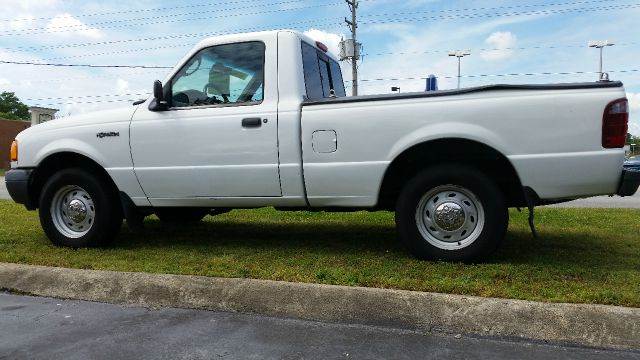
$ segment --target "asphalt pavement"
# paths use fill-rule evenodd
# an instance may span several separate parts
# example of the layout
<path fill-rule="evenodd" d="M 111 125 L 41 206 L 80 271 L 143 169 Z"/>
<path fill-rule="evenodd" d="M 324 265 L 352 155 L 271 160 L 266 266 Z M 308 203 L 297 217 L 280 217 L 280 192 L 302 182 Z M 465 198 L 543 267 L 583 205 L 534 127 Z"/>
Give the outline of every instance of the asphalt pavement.
<path fill-rule="evenodd" d="M 24 296 L 0 293 L 0 359 L 131 359 L 372 359 L 640 359 L 640 352 L 607 350 L 545 344 L 506 339 L 482 338 L 457 334 L 425 333 L 407 330 L 355 325 L 341 325 L 243 314 L 167 308 L 150 309 L 99 303 Z"/>
<path fill-rule="evenodd" d="M 640 191 L 633 196 L 627 197 L 621 197 L 617 196 L 611 197 L 607 196 L 603 196 L 581 199 L 565 203 L 552 205 L 549 207 L 570 208 L 612 208 L 635 209 L 640 209 Z"/>

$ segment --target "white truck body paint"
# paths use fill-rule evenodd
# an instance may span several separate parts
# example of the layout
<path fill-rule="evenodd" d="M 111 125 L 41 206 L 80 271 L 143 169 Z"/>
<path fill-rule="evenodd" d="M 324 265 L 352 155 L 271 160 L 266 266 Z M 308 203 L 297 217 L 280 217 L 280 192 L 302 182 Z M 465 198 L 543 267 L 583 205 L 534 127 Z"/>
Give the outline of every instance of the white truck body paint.
<path fill-rule="evenodd" d="M 20 156 L 14 167 L 36 168 L 46 157 L 59 152 L 74 152 L 92 159 L 105 168 L 117 186 L 141 206 L 255 207 L 259 206 L 372 207 L 376 205 L 382 181 L 389 164 L 411 146 L 432 140 L 457 138 L 472 140 L 489 146 L 506 156 L 514 167 L 523 185 L 532 187 L 542 199 L 576 198 L 615 193 L 621 175 L 624 152 L 620 149 L 605 150 L 601 147 L 602 115 L 607 103 L 626 96 L 623 87 L 551 90 L 499 90 L 431 97 L 387 99 L 367 101 L 306 104 L 301 42 L 314 43 L 303 35 L 289 30 L 223 36 L 203 40 L 178 63 L 165 79 L 165 83 L 201 49 L 216 45 L 252 41 L 263 41 L 266 50 L 264 100 L 256 106 L 212 106 L 155 112 L 149 110 L 150 99 L 138 106 L 59 119 L 25 130 L 18 137 Z M 336 132 L 336 151 L 314 152 L 313 133 L 320 130 Z M 242 118 L 258 117 L 268 120 L 258 129 L 245 129 L 240 126 Z M 99 132 L 117 132 L 120 136 L 97 138 Z"/>
<path fill-rule="evenodd" d="M 316 206 L 343 205 L 353 202 L 356 195 L 362 206 L 375 206 L 381 180 L 387 165 L 401 153 L 413 145 L 437 139 L 458 138 L 472 140 L 488 145 L 506 156 L 518 172 L 523 185 L 532 187 L 542 199 L 581 197 L 615 193 L 621 176 L 624 153 L 623 149 L 605 150 L 601 147 L 602 113 L 608 102 L 626 96 L 622 88 L 598 89 L 532 91 L 526 90 L 491 91 L 481 93 L 440 97 L 304 106 L 302 116 L 304 165 L 310 204 Z M 337 131 L 338 150 L 330 154 L 315 153 L 311 146 L 312 132 L 318 129 L 333 129 Z"/>

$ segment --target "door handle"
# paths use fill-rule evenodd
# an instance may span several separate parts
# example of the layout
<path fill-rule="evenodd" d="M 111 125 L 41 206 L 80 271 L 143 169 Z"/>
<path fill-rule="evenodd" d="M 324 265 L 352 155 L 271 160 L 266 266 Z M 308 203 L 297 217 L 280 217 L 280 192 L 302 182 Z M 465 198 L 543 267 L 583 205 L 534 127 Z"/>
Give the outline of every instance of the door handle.
<path fill-rule="evenodd" d="M 252 128 L 261 127 L 262 125 L 262 119 L 260 118 L 244 118 L 246 119 L 242 119 L 242 127 L 248 128 Z"/>

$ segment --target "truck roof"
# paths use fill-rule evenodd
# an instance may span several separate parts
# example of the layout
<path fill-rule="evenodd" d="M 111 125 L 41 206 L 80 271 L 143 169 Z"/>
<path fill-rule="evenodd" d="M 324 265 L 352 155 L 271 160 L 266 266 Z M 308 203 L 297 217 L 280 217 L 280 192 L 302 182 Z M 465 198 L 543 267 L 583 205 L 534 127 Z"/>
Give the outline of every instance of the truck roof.
<path fill-rule="evenodd" d="M 224 42 L 239 42 L 252 40 L 257 36 L 271 35 L 276 36 L 280 33 L 285 32 L 292 33 L 303 41 L 322 51 L 316 44 L 316 40 L 313 39 L 299 31 L 288 29 L 281 29 L 277 30 L 274 30 L 255 32 L 220 35 L 206 38 L 200 41 L 197 45 L 198 48 L 210 46 Z M 330 52 L 326 53 L 335 60 L 338 61 L 337 55 Z"/>

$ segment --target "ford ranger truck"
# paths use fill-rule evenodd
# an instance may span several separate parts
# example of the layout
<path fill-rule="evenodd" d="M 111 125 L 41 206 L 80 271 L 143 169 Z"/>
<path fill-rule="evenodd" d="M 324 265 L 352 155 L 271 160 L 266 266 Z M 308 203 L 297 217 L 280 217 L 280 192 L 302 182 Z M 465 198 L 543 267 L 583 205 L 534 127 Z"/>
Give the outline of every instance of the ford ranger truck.
<path fill-rule="evenodd" d="M 165 222 L 193 222 L 226 209 L 272 207 L 280 210 L 373 211 L 382 210 L 395 211 L 398 237 L 417 258 L 475 262 L 493 253 L 505 236 L 511 207 L 528 207 L 599 195 L 634 195 L 640 183 L 638 172 L 623 169 L 625 137 L 627 133 L 628 105 L 623 84 L 615 81 L 544 85 L 492 85 L 455 90 L 347 97 L 339 63 L 325 46 L 299 33 L 286 30 L 212 37 L 203 41 L 190 51 L 162 82 L 156 80 L 151 97 L 126 107 L 54 120 L 22 131 L 12 146 L 12 168 L 6 175 L 6 185 L 13 199 L 32 211 L 38 209 L 43 230 L 55 245 L 74 247 L 106 246 L 117 236 L 124 218 L 131 227 L 152 213 Z"/>

